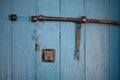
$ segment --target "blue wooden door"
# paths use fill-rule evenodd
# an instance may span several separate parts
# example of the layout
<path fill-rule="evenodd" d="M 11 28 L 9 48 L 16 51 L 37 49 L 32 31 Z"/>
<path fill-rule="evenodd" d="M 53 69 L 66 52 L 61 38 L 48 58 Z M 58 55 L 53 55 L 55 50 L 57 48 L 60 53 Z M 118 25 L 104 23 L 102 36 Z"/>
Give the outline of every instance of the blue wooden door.
<path fill-rule="evenodd" d="M 86 16 L 87 18 L 100 19 L 120 20 L 120 0 L 8 0 L 0 0 L 0 80 L 120 80 L 120 42 L 120 30 L 118 25 L 93 24 L 82 24 L 80 48 L 80 59 L 81 60 L 77 61 L 76 56 L 76 34 L 77 24 L 70 22 L 46 22 L 48 21 L 40 22 L 31 22 L 31 16 L 36 15 L 41 15 L 61 17 L 68 17 L 79 18 L 82 16 Z M 43 49 L 54 49 L 56 54 L 55 62 L 42 62 L 42 53 Z M 18 20 L 13 22 L 9 21 L 9 14 L 18 14 Z M 38 51 L 35 50 L 35 45 L 36 43 L 40 45 L 40 50 Z"/>

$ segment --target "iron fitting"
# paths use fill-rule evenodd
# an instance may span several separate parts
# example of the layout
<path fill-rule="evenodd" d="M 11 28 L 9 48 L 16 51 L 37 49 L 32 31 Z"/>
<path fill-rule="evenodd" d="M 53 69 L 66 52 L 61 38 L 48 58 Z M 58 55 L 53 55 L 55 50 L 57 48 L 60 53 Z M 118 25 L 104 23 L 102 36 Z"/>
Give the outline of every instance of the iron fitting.
<path fill-rule="evenodd" d="M 83 23 L 86 23 L 87 21 L 86 16 L 82 16 L 81 18 Z"/>

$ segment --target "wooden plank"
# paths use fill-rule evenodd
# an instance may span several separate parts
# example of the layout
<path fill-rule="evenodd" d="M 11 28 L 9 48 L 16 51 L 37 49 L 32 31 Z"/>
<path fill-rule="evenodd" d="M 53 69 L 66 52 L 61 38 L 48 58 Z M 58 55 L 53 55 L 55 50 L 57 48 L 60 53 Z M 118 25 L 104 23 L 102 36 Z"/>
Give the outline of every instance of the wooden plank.
<path fill-rule="evenodd" d="M 34 25 L 35 24 L 31 23 L 30 18 L 32 15 L 36 15 L 34 14 L 35 10 L 34 12 L 35 5 L 35 1 L 33 0 L 12 0 L 12 13 L 17 14 L 18 16 L 18 20 L 14 22 L 12 22 L 12 80 L 34 80 L 35 76 L 35 42 L 33 38 L 32 40 L 32 38 L 34 34 Z"/>
<path fill-rule="evenodd" d="M 86 30 L 85 28 L 86 32 L 85 31 L 86 35 L 85 42 L 86 50 L 86 80 L 109 80 L 109 25 L 103 24 L 86 24 Z M 109 0 L 86 0 L 85 3 L 86 5 L 85 6 L 86 14 L 87 18 L 102 19 L 108 19 L 109 21 Z"/>
<path fill-rule="evenodd" d="M 119 26 L 113 25 L 111 25 L 110 28 L 110 80 L 120 80 L 120 30 Z M 110 0 L 110 19 L 113 20 L 120 20 L 120 8 L 119 10 L 120 4 L 120 0 L 116 0 L 114 1 L 115 0 Z"/>
<path fill-rule="evenodd" d="M 37 52 L 36 53 L 36 80 L 60 80 L 60 22 L 50 22 L 44 21 L 46 22 L 40 22 L 36 23 L 36 37 L 40 38 L 38 43 L 40 46 L 41 47 L 39 51 Z M 37 15 L 41 15 L 54 16 L 60 16 L 60 4 L 59 0 L 37 0 L 36 11 Z M 42 62 L 42 50 L 45 49 L 55 49 L 56 54 L 55 61 L 55 62 L 50 63 L 46 62 Z"/>
<path fill-rule="evenodd" d="M 6 0 L 0 0 L 0 80 L 11 80 L 11 21 L 10 23 L 8 16 L 9 18 L 9 14 L 11 13 L 11 0 L 10 0 L 6 2 Z"/>
<path fill-rule="evenodd" d="M 80 59 L 81 60 L 77 61 L 76 54 L 76 34 L 77 24 L 72 22 L 61 22 L 61 80 L 84 80 L 84 25 L 82 25 L 81 37 L 80 52 Z M 79 17 L 84 16 L 84 0 L 61 0 L 61 17 L 66 17 L 81 18 Z"/>

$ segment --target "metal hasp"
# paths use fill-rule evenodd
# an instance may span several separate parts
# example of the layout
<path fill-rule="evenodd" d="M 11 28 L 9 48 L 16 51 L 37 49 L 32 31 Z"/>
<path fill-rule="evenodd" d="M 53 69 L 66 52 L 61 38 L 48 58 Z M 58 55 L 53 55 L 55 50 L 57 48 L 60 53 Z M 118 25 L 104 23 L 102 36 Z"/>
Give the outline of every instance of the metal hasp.
<path fill-rule="evenodd" d="M 91 19 L 86 19 L 86 16 L 84 16 L 80 18 L 74 18 L 60 17 L 56 17 L 46 16 L 41 15 L 37 16 L 32 16 L 31 18 L 32 22 L 43 21 L 60 21 L 71 22 L 75 22 L 79 25 L 77 26 L 76 39 L 76 59 L 79 60 L 80 58 L 80 49 L 79 51 L 80 47 L 80 43 L 81 29 L 81 24 L 84 23 L 94 23 L 105 24 L 109 24 L 120 25 L 120 21 L 105 20 Z"/>

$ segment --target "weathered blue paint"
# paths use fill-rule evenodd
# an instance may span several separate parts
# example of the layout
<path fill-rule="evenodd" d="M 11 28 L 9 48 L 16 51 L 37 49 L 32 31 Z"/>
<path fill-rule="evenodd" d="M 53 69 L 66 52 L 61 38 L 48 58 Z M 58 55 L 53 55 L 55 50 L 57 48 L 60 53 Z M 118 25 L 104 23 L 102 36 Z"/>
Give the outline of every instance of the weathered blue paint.
<path fill-rule="evenodd" d="M 86 49 L 86 80 L 119 80 L 120 78 L 118 75 L 120 75 L 119 64 L 119 60 L 120 56 L 118 55 L 120 54 L 119 47 L 120 49 L 119 42 L 119 28 L 115 26 L 111 25 L 97 24 L 87 24 L 86 27 L 86 40 L 85 38 L 86 44 L 85 43 Z M 115 2 L 112 0 L 86 0 L 85 6 L 86 8 L 86 16 L 89 18 L 107 19 L 112 19 L 114 20 L 119 19 L 120 14 L 118 8 L 119 1 L 117 0 Z M 117 65 L 116 66 L 116 67 L 113 66 Z"/>
<path fill-rule="evenodd" d="M 109 69 L 110 67 L 110 74 L 109 77 L 110 75 L 110 80 L 120 80 L 120 28 L 118 26 L 114 25 L 110 25 L 110 62 L 109 67 L 110 65 Z M 116 1 L 110 0 L 110 19 L 113 20 L 120 20 L 120 0 L 114 0 Z"/>
<path fill-rule="evenodd" d="M 84 25 L 82 25 L 81 37 L 80 52 L 80 59 L 81 60 L 77 61 L 76 54 L 76 35 L 77 23 L 69 22 L 71 23 L 61 22 L 61 80 L 84 80 Z M 84 16 L 84 10 L 85 12 L 84 5 L 84 0 L 61 0 L 61 16 L 64 17 L 70 17 L 81 18 L 79 17 Z"/>
<path fill-rule="evenodd" d="M 120 1 L 118 0 L 61 0 L 8 0 L 10 1 L 4 0 L 0 0 L 0 56 L 0 80 L 120 80 L 120 43 L 120 28 L 116 25 L 94 24 L 82 24 L 81 38 L 80 51 L 80 59 L 81 60 L 77 61 L 75 47 L 76 49 L 76 32 L 77 24 L 70 22 L 39 22 L 33 23 L 29 20 L 32 15 L 40 15 L 68 17 L 72 17 L 79 18 L 84 15 L 88 18 L 105 19 L 116 20 L 120 20 Z M 42 62 L 42 50 L 47 48 L 48 49 L 55 49 L 56 53 L 56 59 L 54 63 Z M 8 16 L 12 13 L 17 13 L 19 20 L 14 22 L 9 21 Z M 37 43 L 41 46 L 39 51 L 35 51 L 35 43 Z M 36 42 L 36 37 L 38 39 Z"/>
<path fill-rule="evenodd" d="M 11 22 L 9 20 L 9 15 L 11 12 L 11 0 L 8 1 L 4 0 L 0 0 L 0 80 L 10 80 L 11 78 Z"/>
<path fill-rule="evenodd" d="M 60 22 L 48 22 L 44 21 L 46 22 L 37 22 L 36 25 L 36 37 L 40 38 L 39 39 L 39 42 L 38 42 L 41 48 L 40 47 L 40 51 L 36 52 L 36 80 L 60 80 Z M 60 1 L 58 0 L 37 0 L 36 5 L 36 15 L 40 15 L 55 16 L 60 16 Z M 42 62 L 42 58 L 41 60 L 42 54 L 42 50 L 44 49 L 55 49 L 56 55 L 55 59 L 56 58 L 54 63 L 52 63 Z"/>
<path fill-rule="evenodd" d="M 110 37 L 109 32 L 109 25 L 101 24 L 87 24 L 86 27 L 86 41 L 85 39 L 86 43 L 86 80 L 109 80 L 109 52 L 110 54 L 109 49 L 109 35 Z M 89 18 L 106 19 L 109 19 L 109 0 L 86 0 L 86 16 Z"/>
<path fill-rule="evenodd" d="M 34 33 L 34 24 L 30 22 L 30 17 L 33 15 L 35 15 L 34 8 L 35 8 L 35 4 L 34 0 L 12 0 L 12 13 L 16 13 L 18 15 L 18 19 L 20 20 L 13 22 L 12 23 L 12 79 L 10 80 L 34 80 L 35 74 L 35 40 L 33 39 Z"/>

